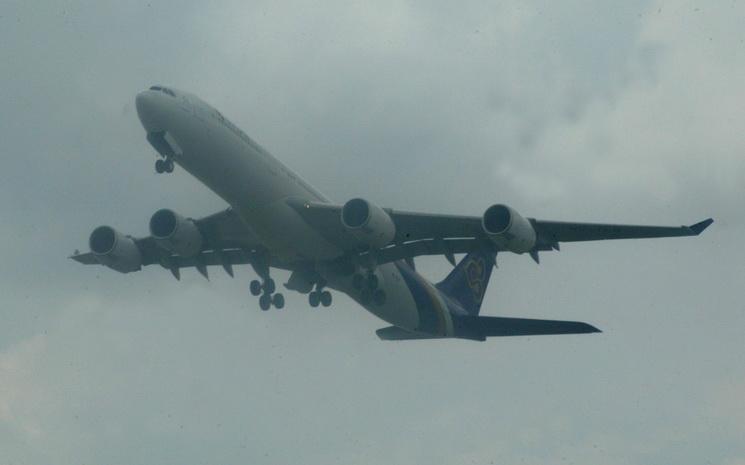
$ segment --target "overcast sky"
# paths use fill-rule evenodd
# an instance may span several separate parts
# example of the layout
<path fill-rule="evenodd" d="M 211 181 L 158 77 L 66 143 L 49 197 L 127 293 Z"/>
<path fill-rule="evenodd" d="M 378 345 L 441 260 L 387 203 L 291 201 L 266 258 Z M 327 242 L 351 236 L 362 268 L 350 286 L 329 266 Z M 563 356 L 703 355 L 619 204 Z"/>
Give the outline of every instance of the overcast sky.
<path fill-rule="evenodd" d="M 0 139 L 3 151 L 0 189 L 0 464 L 441 464 L 745 464 L 745 255 L 743 251 L 745 184 L 745 5 L 741 2 L 467 2 L 287 2 L 0 2 Z M 547 219 L 680 225 L 715 217 L 716 223 L 699 238 L 564 245 L 560 253 L 544 253 L 540 267 L 524 256 L 501 255 L 485 299 L 484 314 L 582 320 L 605 330 L 599 335 L 492 339 L 484 343 L 456 341 L 379 342 L 373 331 L 386 325 L 339 293 L 331 309 L 310 309 L 304 296 L 288 294 L 286 310 L 262 313 L 247 288 L 253 272 L 244 267 L 231 279 L 215 268 L 210 282 L 186 270 L 180 283 L 155 266 L 129 276 L 67 260 L 74 248 L 86 249 L 89 232 L 101 223 L 141 236 L 153 211 L 166 206 L 191 217 L 224 209 L 225 203 L 182 170 L 159 177 L 134 108 L 134 94 L 157 82 L 200 95 L 320 190 L 340 203 L 357 195 L 396 209 L 479 215 L 490 203 L 505 202 L 526 215 Z M 443 258 L 418 261 L 425 276 L 440 280 L 450 268 Z"/>

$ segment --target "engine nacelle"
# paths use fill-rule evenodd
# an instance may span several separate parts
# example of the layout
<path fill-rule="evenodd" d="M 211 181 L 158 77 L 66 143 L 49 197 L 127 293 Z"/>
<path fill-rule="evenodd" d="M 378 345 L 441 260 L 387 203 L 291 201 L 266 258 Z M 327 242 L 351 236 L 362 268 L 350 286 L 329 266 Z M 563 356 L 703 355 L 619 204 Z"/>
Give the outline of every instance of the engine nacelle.
<path fill-rule="evenodd" d="M 152 216 L 149 223 L 149 229 L 157 244 L 172 253 L 184 257 L 191 257 L 196 255 L 201 252 L 203 243 L 202 235 L 195 223 L 192 219 L 187 219 L 168 209 L 161 209 Z"/>
<path fill-rule="evenodd" d="M 141 254 L 135 242 L 130 236 L 126 236 L 108 226 L 100 226 L 91 233 L 89 240 L 89 246 L 92 253 L 101 264 L 120 272 L 125 273 L 141 270 L 142 261 Z"/>
<path fill-rule="evenodd" d="M 521 253 L 528 252 L 533 249 L 536 243 L 536 233 L 531 223 L 514 210 L 506 205 L 496 204 L 489 207 L 485 212 L 482 218 L 482 228 L 489 238 L 497 245 L 509 251 L 516 253 Z"/>
<path fill-rule="evenodd" d="M 341 213 L 341 221 L 344 227 L 357 239 L 374 248 L 381 248 L 391 243 L 395 236 L 396 230 L 395 225 L 389 215 L 381 208 L 361 198 L 355 198 L 347 202 L 343 207 Z"/>

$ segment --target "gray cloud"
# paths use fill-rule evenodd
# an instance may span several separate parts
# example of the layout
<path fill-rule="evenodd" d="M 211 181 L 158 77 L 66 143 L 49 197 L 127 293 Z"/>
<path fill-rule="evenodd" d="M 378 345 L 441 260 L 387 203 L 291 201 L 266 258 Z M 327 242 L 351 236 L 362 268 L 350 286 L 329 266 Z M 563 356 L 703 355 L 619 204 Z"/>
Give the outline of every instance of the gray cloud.
<path fill-rule="evenodd" d="M 5 463 L 423 463 L 737 463 L 745 458 L 742 442 L 743 306 L 738 290 L 745 276 L 741 254 L 744 159 L 742 76 L 745 72 L 741 5 L 650 2 L 588 5 L 583 2 L 450 5 L 393 1 L 384 3 L 240 2 L 201 4 L 72 2 L 62 5 L 10 2 L 0 13 L 0 59 L 5 64 L 0 95 L 4 163 L 0 175 L 0 248 L 5 265 L 0 272 L 0 462 Z M 502 256 L 487 296 L 488 313 L 585 320 L 606 330 L 598 337 L 498 340 L 479 345 L 455 341 L 414 344 L 380 344 L 372 332 L 383 324 L 340 295 L 331 311 L 310 311 L 301 296 L 288 296 L 287 311 L 262 314 L 247 293 L 249 269 L 230 280 L 216 273 L 209 284 L 192 272 L 176 283 L 165 270 L 149 269 L 132 277 L 78 266 L 65 258 L 75 247 L 84 248 L 89 230 L 104 222 L 132 234 L 145 234 L 148 216 L 164 205 L 196 217 L 224 207 L 222 201 L 181 170 L 166 178 L 152 174 L 153 155 L 133 110 L 134 93 L 156 81 L 189 90 L 209 101 L 308 180 L 339 202 L 358 194 L 400 209 L 477 214 L 494 201 L 508 202 L 530 216 L 570 220 L 687 223 L 712 215 L 718 222 L 699 239 L 571 245 L 535 264 L 525 257 Z M 443 259 L 426 259 L 419 266 L 433 280 L 448 271 Z"/>

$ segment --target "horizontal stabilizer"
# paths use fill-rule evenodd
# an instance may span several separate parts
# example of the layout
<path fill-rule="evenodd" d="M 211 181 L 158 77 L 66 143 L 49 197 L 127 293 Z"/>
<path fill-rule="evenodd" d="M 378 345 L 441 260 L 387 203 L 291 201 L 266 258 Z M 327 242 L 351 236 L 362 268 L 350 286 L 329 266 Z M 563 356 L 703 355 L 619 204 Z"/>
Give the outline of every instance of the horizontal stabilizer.
<path fill-rule="evenodd" d="M 409 340 L 432 339 L 436 339 L 443 338 L 440 336 L 430 335 L 412 332 L 395 326 L 382 328 L 376 331 L 377 336 L 382 340 Z"/>
<path fill-rule="evenodd" d="M 571 334 L 597 333 L 601 331 L 597 328 L 584 322 L 533 319 L 479 316 L 470 316 L 457 319 L 454 323 L 456 327 L 456 335 L 460 332 L 473 337 L 494 337 L 517 336 L 544 335 Z"/>
<path fill-rule="evenodd" d="M 572 321 L 548 320 L 500 317 L 476 316 L 468 316 L 454 319 L 454 338 L 467 339 L 482 341 L 489 337 L 548 335 L 597 333 L 602 332 L 597 328 L 587 323 Z M 442 339 L 444 336 L 413 332 L 395 326 L 391 326 L 375 331 L 381 340 L 409 340 Z"/>

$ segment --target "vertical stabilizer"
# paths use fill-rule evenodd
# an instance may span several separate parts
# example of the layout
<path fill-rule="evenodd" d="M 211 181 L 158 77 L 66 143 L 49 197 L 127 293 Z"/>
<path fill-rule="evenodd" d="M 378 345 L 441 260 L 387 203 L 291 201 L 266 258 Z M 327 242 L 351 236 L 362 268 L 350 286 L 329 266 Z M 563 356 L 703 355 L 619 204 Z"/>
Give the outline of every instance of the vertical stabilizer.
<path fill-rule="evenodd" d="M 496 254 L 491 251 L 478 251 L 470 253 L 464 257 L 444 280 L 436 285 L 439 290 L 459 303 L 469 315 L 478 315 L 481 305 L 495 262 Z"/>

